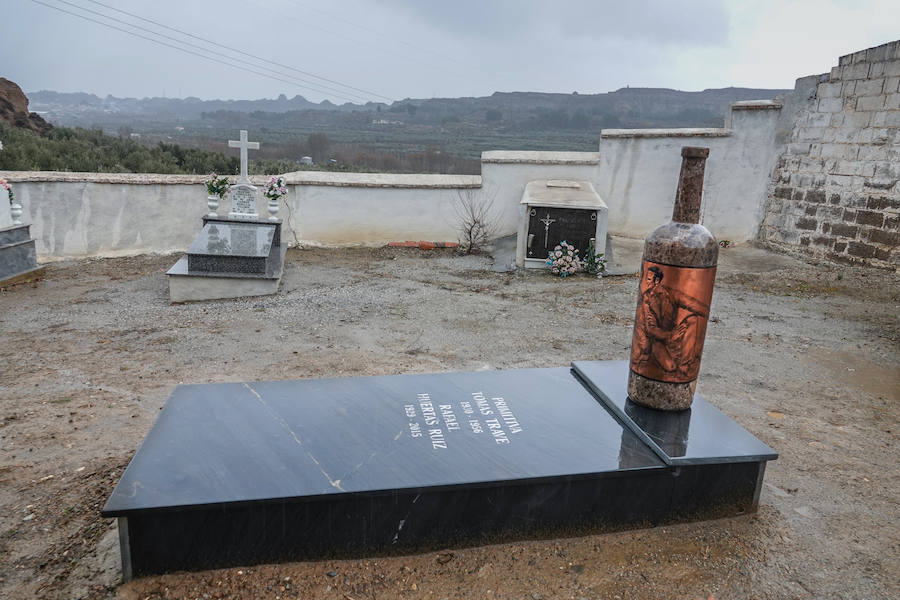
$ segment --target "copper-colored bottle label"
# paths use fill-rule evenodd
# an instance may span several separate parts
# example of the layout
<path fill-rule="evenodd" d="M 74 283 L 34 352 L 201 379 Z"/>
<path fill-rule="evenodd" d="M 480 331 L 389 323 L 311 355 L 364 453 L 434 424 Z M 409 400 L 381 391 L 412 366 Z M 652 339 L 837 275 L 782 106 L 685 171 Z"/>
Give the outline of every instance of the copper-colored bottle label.
<path fill-rule="evenodd" d="M 695 380 L 698 376 L 713 290 L 716 267 L 697 268 L 668 266 L 645 260 L 642 263 L 641 277 L 633 336 L 630 367 L 635 373 L 654 380 L 671 383 L 685 383 Z"/>

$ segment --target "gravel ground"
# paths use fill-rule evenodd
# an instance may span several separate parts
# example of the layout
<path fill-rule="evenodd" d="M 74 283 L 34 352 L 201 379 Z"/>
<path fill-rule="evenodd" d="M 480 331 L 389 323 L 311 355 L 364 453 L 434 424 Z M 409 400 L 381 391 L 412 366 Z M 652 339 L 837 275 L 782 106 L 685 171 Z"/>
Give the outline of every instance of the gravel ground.
<path fill-rule="evenodd" d="M 98 516 L 100 508 L 176 384 L 568 365 L 571 360 L 627 358 L 638 281 L 634 276 L 557 280 L 542 272 L 492 273 L 490 257 L 405 249 L 292 249 L 280 293 L 275 297 L 169 305 L 164 274 L 174 255 L 51 263 L 43 279 L 0 290 L 0 590 L 3 598 L 301 598 L 305 599 L 444 598 L 900 598 L 900 521 L 897 449 L 900 384 L 900 276 L 886 271 L 804 262 L 750 247 L 723 249 L 698 392 L 781 454 L 767 471 L 758 514 L 622 532 L 581 531 L 560 539 L 500 540 L 493 545 L 361 560 L 292 563 L 150 577 L 121 585 L 115 524 Z M 618 239 L 617 262 L 634 264 L 641 245 Z"/>

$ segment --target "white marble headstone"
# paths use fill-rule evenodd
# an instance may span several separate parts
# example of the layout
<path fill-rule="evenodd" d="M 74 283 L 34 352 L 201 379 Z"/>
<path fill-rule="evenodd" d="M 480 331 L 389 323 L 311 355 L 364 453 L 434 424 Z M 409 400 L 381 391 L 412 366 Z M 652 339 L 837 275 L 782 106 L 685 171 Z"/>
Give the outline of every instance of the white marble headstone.
<path fill-rule="evenodd" d="M 231 210 L 228 215 L 230 218 L 245 219 L 258 219 L 257 202 L 259 195 L 258 188 L 252 185 L 243 183 L 238 183 L 230 187 L 229 192 L 229 196 L 231 203 Z"/>

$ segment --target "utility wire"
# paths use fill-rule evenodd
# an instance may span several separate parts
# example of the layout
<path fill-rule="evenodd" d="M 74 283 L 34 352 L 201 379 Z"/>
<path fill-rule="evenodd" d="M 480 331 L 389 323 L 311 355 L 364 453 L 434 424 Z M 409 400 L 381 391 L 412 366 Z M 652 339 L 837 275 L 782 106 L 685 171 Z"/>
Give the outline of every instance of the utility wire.
<path fill-rule="evenodd" d="M 370 96 L 380 98 L 389 102 L 394 102 L 393 98 L 381 95 L 371 91 L 352 86 L 280 63 L 251 54 L 190 33 L 140 16 L 103 3 L 96 0 L 85 0 L 92 3 L 157 26 L 228 50 L 264 62 L 299 73 L 346 88 L 366 94 Z"/>
<path fill-rule="evenodd" d="M 48 4 L 39 0 L 31 0 L 33 2 L 63 13 L 107 27 L 157 44 L 171 48 L 218 63 L 248 72 L 263 77 L 275 80 L 309 90 L 321 92 L 321 90 L 316 90 L 308 86 L 301 85 L 289 80 L 257 71 L 238 65 L 202 54 L 152 38 L 106 23 Z M 354 100 L 342 95 L 338 97 L 351 102 Z"/>
<path fill-rule="evenodd" d="M 228 59 L 234 61 L 273 73 L 279 76 L 285 77 L 317 87 L 310 88 L 325 94 L 335 93 L 353 96 L 364 103 L 369 100 L 368 98 L 326 85 L 304 79 L 238 58 L 229 56 Z M 85 12 L 96 15 L 108 20 L 119 23 L 138 30 L 142 31 L 191 47 L 196 48 L 205 52 L 209 52 L 206 47 L 195 44 L 133 24 L 123 20 L 118 19 L 65 0 L 56 0 L 57 2 L 71 6 Z"/>

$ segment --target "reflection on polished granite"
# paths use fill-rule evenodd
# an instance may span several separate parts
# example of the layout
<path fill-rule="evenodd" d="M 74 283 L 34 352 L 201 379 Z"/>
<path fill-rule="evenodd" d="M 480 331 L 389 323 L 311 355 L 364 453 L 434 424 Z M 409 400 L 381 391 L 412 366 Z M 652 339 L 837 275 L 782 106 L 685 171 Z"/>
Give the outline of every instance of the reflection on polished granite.
<path fill-rule="evenodd" d="M 275 226 L 254 223 L 216 222 L 207 222 L 187 251 L 188 271 L 244 273 L 264 273 L 275 233 Z"/>
<path fill-rule="evenodd" d="M 662 411 L 644 407 L 634 403 L 627 396 L 628 361 L 572 362 L 573 369 L 585 382 L 629 428 L 660 455 L 667 464 L 699 464 L 713 462 L 753 462 L 773 460 L 777 458 L 777 453 L 697 394 L 691 408 L 685 411 Z"/>
<path fill-rule="evenodd" d="M 188 249 L 188 254 L 228 255 L 254 257 L 265 257 L 269 254 L 275 230 L 275 225 L 267 225 L 244 223 L 209 222 L 205 225 L 200 233 Z"/>

